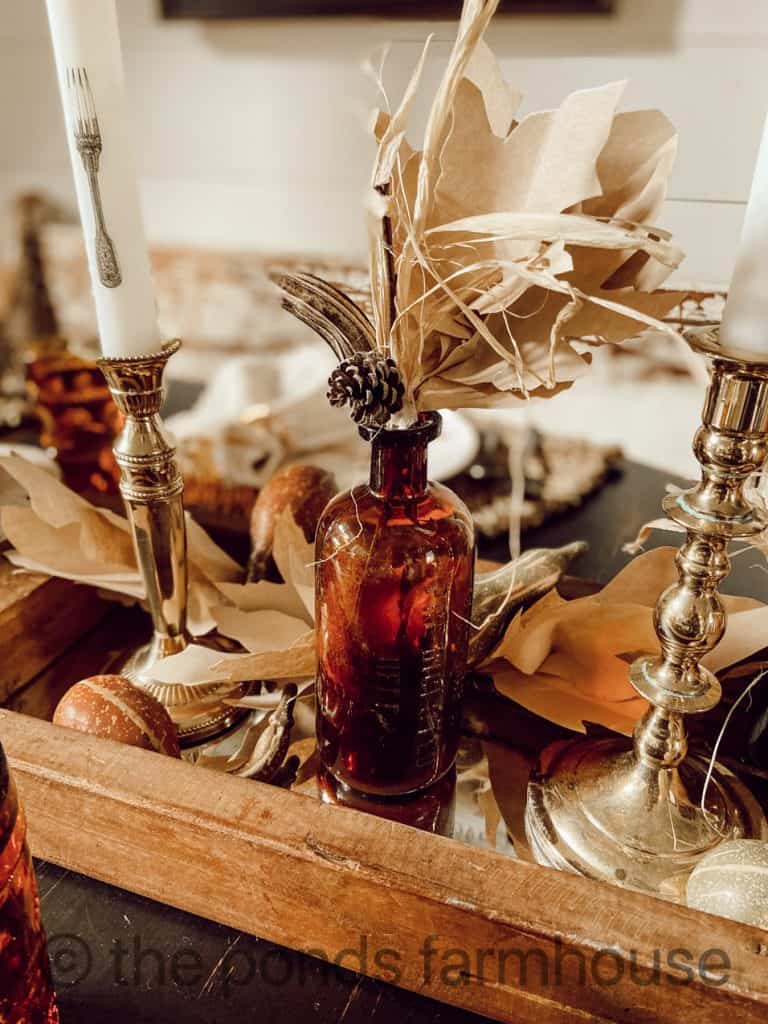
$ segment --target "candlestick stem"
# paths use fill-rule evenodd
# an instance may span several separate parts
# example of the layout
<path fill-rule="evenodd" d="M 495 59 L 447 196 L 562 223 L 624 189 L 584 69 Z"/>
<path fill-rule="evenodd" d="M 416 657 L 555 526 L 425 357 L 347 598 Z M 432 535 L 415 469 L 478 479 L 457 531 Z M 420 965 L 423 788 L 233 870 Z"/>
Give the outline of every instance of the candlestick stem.
<path fill-rule="evenodd" d="M 192 745 L 225 730 L 243 715 L 224 702 L 245 692 L 242 684 L 174 684 L 156 680 L 155 673 L 158 661 L 183 651 L 192 640 L 187 628 L 187 602 L 188 580 L 187 539 L 183 505 L 183 479 L 176 460 L 176 449 L 159 416 L 164 397 L 163 375 L 168 360 L 181 347 L 178 340 L 165 344 L 160 352 L 153 355 L 102 359 L 100 365 L 117 406 L 126 418 L 114 450 L 121 473 L 120 489 L 126 506 L 138 564 L 153 625 L 153 641 L 130 656 L 121 672 L 162 702 L 176 722 L 182 745 Z M 207 638 L 194 641 L 207 646 L 217 645 Z"/>
<path fill-rule="evenodd" d="M 721 642 L 727 618 L 717 588 L 730 570 L 727 546 L 732 539 L 750 537 L 768 527 L 766 515 L 748 500 L 744 488 L 765 463 L 768 452 L 768 362 L 747 361 L 721 351 L 717 331 L 693 331 L 687 336 L 691 348 L 709 358 L 711 382 L 693 448 L 702 470 L 701 483 L 685 493 L 668 496 L 663 503 L 666 515 L 686 529 L 688 535 L 676 558 L 679 580 L 660 596 L 653 617 L 662 653 L 637 659 L 629 672 L 633 687 L 651 705 L 635 729 L 631 747 L 619 739 L 577 741 L 548 748 L 530 782 L 526 830 L 537 861 L 676 900 L 683 899 L 686 878 L 701 857 L 725 839 L 768 836 L 768 825 L 754 797 L 720 765 L 710 774 L 706 760 L 688 755 L 684 716 L 708 711 L 721 700 L 720 682 L 700 661 Z"/>
<path fill-rule="evenodd" d="M 125 416 L 125 423 L 114 450 L 122 474 L 120 487 L 136 544 L 136 551 L 159 651 L 166 655 L 184 650 L 189 640 L 186 625 L 187 557 L 183 505 L 183 480 L 175 458 L 175 449 L 163 425 L 159 415 L 164 396 L 162 378 L 167 361 L 179 347 L 179 342 L 170 342 L 158 356 L 127 360 L 111 359 L 100 362 L 117 405 Z"/>

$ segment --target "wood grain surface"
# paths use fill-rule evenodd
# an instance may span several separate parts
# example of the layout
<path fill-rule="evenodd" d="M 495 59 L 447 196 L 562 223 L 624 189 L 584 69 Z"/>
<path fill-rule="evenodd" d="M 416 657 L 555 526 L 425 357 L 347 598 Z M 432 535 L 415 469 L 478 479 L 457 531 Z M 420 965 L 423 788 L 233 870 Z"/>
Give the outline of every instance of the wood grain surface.
<path fill-rule="evenodd" d="M 19 571 L 3 558 L 0 562 L 0 701 L 4 701 L 41 672 L 105 616 L 108 606 L 92 588 L 35 573 Z"/>
<path fill-rule="evenodd" d="M 203 784 L 200 770 L 159 755 L 84 736 L 5 711 L 0 712 L 0 731 L 26 806 L 33 852 L 38 857 L 249 933 L 329 959 L 365 939 L 371 955 L 359 965 L 363 973 L 509 1023 L 599 1021 L 718 1024 L 727 1016 L 741 1024 L 756 1024 L 768 1018 L 768 937 L 762 931 L 492 853 L 249 781 L 210 775 L 210 785 Z M 694 966 L 711 950 L 723 950 L 730 964 L 721 985 L 696 972 L 688 979 L 667 964 L 670 952 L 687 953 Z M 388 950 L 398 976 L 375 961 L 376 951 Z M 423 953 L 430 935 L 435 952 L 430 960 Z M 447 952 L 453 952 L 453 972 L 445 971 Z M 656 949 L 661 960 L 657 976 L 652 974 Z"/>

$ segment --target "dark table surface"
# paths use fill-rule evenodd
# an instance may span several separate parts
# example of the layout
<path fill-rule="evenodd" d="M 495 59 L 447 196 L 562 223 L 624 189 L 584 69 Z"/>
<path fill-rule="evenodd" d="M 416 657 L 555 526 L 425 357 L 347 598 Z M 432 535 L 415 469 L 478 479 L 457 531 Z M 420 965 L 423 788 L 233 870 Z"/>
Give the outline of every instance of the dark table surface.
<path fill-rule="evenodd" d="M 44 863 L 37 864 L 43 910 L 64 1024 L 138 1024 L 159 1024 L 174 1020 L 220 1024 L 258 1019 L 275 1024 L 314 1021 L 341 1024 L 380 1022 L 451 1024 L 484 1019 L 327 964 Z M 668 475 L 631 463 L 578 511 L 525 535 L 525 546 L 557 545 L 576 539 L 587 539 L 591 549 L 574 568 L 577 574 L 606 582 L 628 559 L 621 547 L 645 521 L 657 517 Z M 768 578 L 758 566 L 758 557 L 741 555 L 730 583 L 738 592 L 768 599 Z M 482 555 L 504 559 L 503 545 L 487 546 Z M 678 543 L 676 535 L 660 535 L 652 543 Z"/>

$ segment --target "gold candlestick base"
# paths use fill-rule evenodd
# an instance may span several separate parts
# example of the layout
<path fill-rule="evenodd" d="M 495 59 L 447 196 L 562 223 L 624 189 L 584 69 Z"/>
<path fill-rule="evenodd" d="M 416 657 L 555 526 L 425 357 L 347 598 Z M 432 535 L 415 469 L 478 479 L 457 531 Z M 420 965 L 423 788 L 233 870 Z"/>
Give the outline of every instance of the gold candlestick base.
<path fill-rule="evenodd" d="M 120 667 L 120 674 L 147 692 L 166 707 L 176 726 L 182 747 L 192 747 L 222 735 L 239 723 L 248 713 L 247 709 L 233 707 L 225 700 L 236 700 L 248 693 L 249 687 L 244 684 L 227 684 L 205 683 L 201 684 L 173 683 L 158 680 L 156 670 L 158 662 L 169 655 L 179 653 L 191 643 L 224 651 L 231 651 L 231 646 L 221 643 L 217 637 L 193 638 L 185 632 L 182 646 L 176 645 L 176 649 L 168 649 L 156 633 L 151 641 L 130 654 Z"/>
<path fill-rule="evenodd" d="M 192 746 L 226 731 L 247 713 L 224 702 L 247 693 L 247 684 L 172 684 L 156 679 L 155 668 L 159 660 L 183 651 L 193 641 L 187 628 L 187 592 L 188 584 L 187 543 L 183 504 L 183 480 L 176 459 L 176 450 L 158 415 L 165 397 L 163 375 L 168 360 L 181 346 L 177 339 L 166 344 L 158 354 L 125 358 L 105 358 L 99 361 L 113 398 L 126 420 L 113 452 L 121 471 L 120 488 L 125 504 L 154 629 L 153 640 L 128 658 L 121 672 L 165 705 L 177 725 L 182 746 Z M 193 640 L 203 646 L 221 647 L 216 637 Z"/>
<path fill-rule="evenodd" d="M 700 662 L 719 642 L 725 630 L 725 612 L 716 588 L 729 572 L 728 542 L 762 532 L 768 521 L 745 497 L 744 488 L 768 457 L 768 364 L 721 351 L 717 330 L 690 331 L 688 343 L 710 361 L 711 382 L 693 450 L 702 468 L 702 482 L 686 493 L 665 498 L 665 514 L 686 529 L 688 538 L 676 557 L 680 580 L 660 597 L 653 617 L 663 653 L 638 659 L 629 673 L 633 687 L 652 705 L 637 726 L 631 747 L 621 740 L 574 741 L 547 748 L 529 784 L 525 829 L 537 862 L 679 901 L 684 898 L 685 881 L 698 860 L 721 842 L 733 838 L 768 838 L 768 824 L 756 800 L 726 769 L 716 764 L 707 785 L 708 763 L 697 757 L 688 757 L 684 715 L 707 711 L 720 701 L 720 682 Z"/>

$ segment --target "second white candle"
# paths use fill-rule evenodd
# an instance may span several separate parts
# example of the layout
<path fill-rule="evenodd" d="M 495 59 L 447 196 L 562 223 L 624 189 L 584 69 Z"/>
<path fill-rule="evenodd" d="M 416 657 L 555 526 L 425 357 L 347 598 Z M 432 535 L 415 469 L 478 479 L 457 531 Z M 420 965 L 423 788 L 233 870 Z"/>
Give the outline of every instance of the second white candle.
<path fill-rule="evenodd" d="M 736 266 L 723 316 L 720 338 L 722 347 L 727 351 L 750 354 L 760 358 L 768 358 L 768 122 L 767 118 L 743 228 Z"/>

